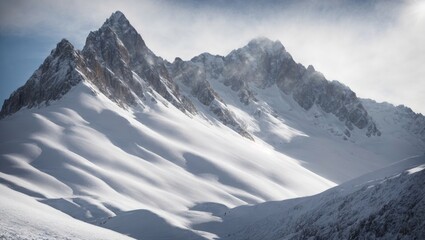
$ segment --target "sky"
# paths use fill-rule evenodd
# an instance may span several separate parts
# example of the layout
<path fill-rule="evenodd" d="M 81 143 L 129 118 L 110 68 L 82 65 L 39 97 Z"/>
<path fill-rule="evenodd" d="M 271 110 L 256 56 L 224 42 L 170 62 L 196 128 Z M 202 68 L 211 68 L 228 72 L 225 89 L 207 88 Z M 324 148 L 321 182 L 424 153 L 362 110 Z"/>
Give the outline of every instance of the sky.
<path fill-rule="evenodd" d="M 280 41 L 295 60 L 306 66 L 312 65 L 330 80 L 338 80 L 351 88 L 359 97 L 375 99 L 379 102 L 385 101 L 396 105 L 403 104 L 425 115 L 425 0 L 275 0 L 265 1 L 243 0 L 123 0 L 119 1 L 105 0 L 77 0 L 65 1 L 43 0 L 36 1 L 12 0 L 0 0 L 0 101 L 6 99 L 15 89 L 24 84 L 62 38 L 66 38 L 80 50 L 89 32 L 98 29 L 109 16 L 117 10 L 121 10 L 140 34 L 150 49 L 157 55 L 171 61 L 176 57 L 188 60 L 201 53 L 208 52 L 213 54 L 226 55 L 232 50 L 246 45 L 250 39 L 261 36 Z"/>

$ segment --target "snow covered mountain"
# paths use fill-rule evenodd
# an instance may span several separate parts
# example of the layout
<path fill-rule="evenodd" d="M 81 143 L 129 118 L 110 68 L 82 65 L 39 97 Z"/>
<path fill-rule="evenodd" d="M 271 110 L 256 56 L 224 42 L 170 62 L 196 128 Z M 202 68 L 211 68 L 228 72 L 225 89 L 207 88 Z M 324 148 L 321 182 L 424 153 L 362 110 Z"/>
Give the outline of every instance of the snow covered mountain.
<path fill-rule="evenodd" d="M 177 58 L 171 63 L 155 55 L 121 12 L 116 12 L 96 31 L 90 33 L 82 50 L 77 50 L 66 40 L 61 41 L 25 84 L 14 92 L 5 102 L 0 113 L 0 182 L 4 185 L 1 212 L 10 216 L 0 221 L 5 237 L 24 238 L 34 233 L 36 238 L 42 236 L 43 232 L 52 238 L 66 238 L 72 230 L 65 228 L 54 231 L 31 216 L 31 208 L 39 208 L 48 213 L 42 222 L 57 218 L 70 223 L 70 228 L 79 227 L 87 230 L 72 238 L 87 238 L 87 233 L 99 231 L 99 238 L 105 239 L 109 231 L 82 223 L 80 220 L 105 227 L 136 238 L 157 239 L 161 238 L 200 239 L 226 236 L 214 228 L 216 220 L 223 219 L 204 209 L 224 209 L 267 201 L 288 199 L 316 194 L 356 177 L 406 158 L 425 153 L 425 118 L 409 109 L 357 98 L 355 93 L 338 81 L 329 81 L 311 66 L 306 68 L 294 60 L 280 42 L 259 38 L 225 56 L 216 56 L 206 53 L 187 61 Z M 20 224 L 19 229 L 14 229 L 13 222 L 22 222 L 24 218 L 31 219 L 29 224 Z M 197 228 L 202 224 L 214 227 Z M 16 213 L 25 206 L 23 214 Z M 20 199 L 15 203 L 11 202 L 11 198 Z M 47 225 L 56 229 L 57 225 Z"/>

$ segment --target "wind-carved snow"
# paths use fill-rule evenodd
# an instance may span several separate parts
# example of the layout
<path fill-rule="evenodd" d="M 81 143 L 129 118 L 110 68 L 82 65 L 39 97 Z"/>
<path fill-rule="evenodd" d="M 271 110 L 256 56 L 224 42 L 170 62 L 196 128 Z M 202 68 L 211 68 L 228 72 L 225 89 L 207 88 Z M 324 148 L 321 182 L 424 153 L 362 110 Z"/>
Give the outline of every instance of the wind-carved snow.
<path fill-rule="evenodd" d="M 275 202 L 271 202 L 250 206 L 243 206 L 232 209 L 224 208 L 207 208 L 202 210 L 213 214 L 220 219 L 213 220 L 196 225 L 195 229 L 212 232 L 220 239 L 301 239 L 317 238 L 334 239 L 421 239 L 425 237 L 423 229 L 425 222 L 425 202 L 423 198 L 424 192 L 425 172 L 423 167 L 425 162 L 425 155 L 422 155 L 403 160 L 385 168 L 367 174 L 324 192 L 314 196 Z"/>
<path fill-rule="evenodd" d="M 133 239 L 129 237 L 110 230 L 92 225 L 81 221 L 77 221 L 73 218 L 66 214 L 41 203 L 27 195 L 17 192 L 0 184 L 0 212 L 2 217 L 0 221 L 0 239 L 40 239 L 51 240 L 88 239 L 97 239 L 101 240 L 108 239 Z"/>
<path fill-rule="evenodd" d="M 80 219 L 91 222 L 125 211 L 145 209 L 181 228 L 187 228 L 185 211 L 200 202 L 213 201 L 230 207 L 245 204 L 313 194 L 327 189 L 335 184 L 301 167 L 296 160 L 246 139 L 224 126 L 213 126 L 198 117 L 191 118 L 174 107 L 151 103 L 149 110 L 133 109 L 133 114 L 118 107 L 101 93 L 93 94 L 93 89 L 81 82 L 60 100 L 51 104 L 49 108 L 31 109 L 21 111 L 1 121 L 0 126 L 4 133 L 1 138 L 2 164 L 1 180 L 13 188 L 33 196 L 37 196 L 43 202 Z M 29 141 L 39 150 L 35 151 L 25 147 Z M 76 203 L 79 207 L 67 207 L 71 203 Z M 14 134 L 13 141 L 6 138 Z M 22 156 L 11 157 L 15 152 Z M 41 186 L 53 186 L 50 188 L 41 188 Z"/>

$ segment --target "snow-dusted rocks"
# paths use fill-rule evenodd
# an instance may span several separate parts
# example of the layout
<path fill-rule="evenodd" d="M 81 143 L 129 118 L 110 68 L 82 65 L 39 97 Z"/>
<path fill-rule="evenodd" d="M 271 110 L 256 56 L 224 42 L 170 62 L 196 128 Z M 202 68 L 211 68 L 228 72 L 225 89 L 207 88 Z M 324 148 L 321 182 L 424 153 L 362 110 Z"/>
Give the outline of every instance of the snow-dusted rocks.
<path fill-rule="evenodd" d="M 181 85 L 181 89 L 186 88 L 188 93 L 199 101 L 203 105 L 202 108 L 205 108 L 211 112 L 220 122 L 236 131 L 241 135 L 249 139 L 253 140 L 252 136 L 243 128 L 241 122 L 237 120 L 231 110 L 228 108 L 226 103 L 212 87 L 210 84 L 211 77 L 220 73 L 216 72 L 218 67 L 211 62 L 212 66 L 207 66 L 203 63 L 212 59 L 217 65 L 222 66 L 223 62 L 220 56 L 215 57 L 208 54 L 204 54 L 195 58 L 188 62 L 185 62 L 180 59 L 176 59 L 173 64 L 169 64 L 169 70 L 175 82 Z"/>
<path fill-rule="evenodd" d="M 183 111 L 188 111 L 192 113 L 195 111 L 190 102 L 185 98 L 180 95 L 176 86 L 172 81 L 165 67 L 165 61 L 161 58 L 155 55 L 146 45 L 142 38 L 132 26 L 122 13 L 118 11 L 108 18 L 99 30 L 90 33 L 86 41 L 86 44 L 82 52 L 87 62 L 88 67 L 94 72 L 94 76 L 90 77 L 104 94 L 125 106 L 133 105 L 137 102 L 146 101 L 146 92 L 153 94 L 152 89 L 154 91 L 176 107 Z"/>
<path fill-rule="evenodd" d="M 247 46 L 232 52 L 225 59 L 226 63 L 224 78 L 225 84 L 231 85 L 232 89 L 237 90 L 242 89 L 244 96 L 251 92 L 249 89 L 241 87 L 252 81 L 257 87 L 266 88 L 274 84 L 278 86 L 281 91 L 288 95 L 292 95 L 293 99 L 305 110 L 309 110 L 315 105 L 319 106 L 325 113 L 333 114 L 351 130 L 355 127 L 362 129 L 366 129 L 367 136 L 376 135 L 381 135 L 372 118 L 368 114 L 355 94 L 347 87 L 335 81 L 331 82 L 327 81 L 321 73 L 315 71 L 313 67 L 306 69 L 303 65 L 296 63 L 280 42 L 273 42 L 265 38 L 261 38 L 250 41 Z"/>
<path fill-rule="evenodd" d="M 0 117 L 12 114 L 16 112 L 23 107 L 31 108 L 37 106 L 42 103 L 48 104 L 52 101 L 60 98 L 70 90 L 74 86 L 83 80 L 81 73 L 81 71 L 85 71 L 84 60 L 80 53 L 74 49 L 73 45 L 65 39 L 62 39 L 57 45 L 44 62 L 34 73 L 30 78 L 25 85 L 21 87 L 11 94 L 10 98 L 5 100 L 0 113 Z"/>
<path fill-rule="evenodd" d="M 379 128 L 386 129 L 387 134 L 392 134 L 397 133 L 406 135 L 411 134 L 415 137 L 422 139 L 425 143 L 425 118 L 422 114 L 413 112 L 410 108 L 402 105 L 397 106 L 387 103 L 377 103 L 376 101 L 368 99 L 362 99 L 362 103 L 373 118 L 376 119 Z"/>
<path fill-rule="evenodd" d="M 313 67 L 307 68 L 295 62 L 280 42 L 262 38 L 251 40 L 246 47 L 235 50 L 225 57 L 202 54 L 187 62 L 177 59 L 173 63 L 169 63 L 154 54 L 146 45 L 144 41 L 122 13 L 117 11 L 107 20 L 99 30 L 90 33 L 81 52 L 74 50 L 70 42 L 62 41 L 40 68 L 23 87 L 17 90 L 5 103 L 0 116 L 10 115 L 23 107 L 33 107 L 41 103 L 58 99 L 77 83 L 84 80 L 91 83 L 105 95 L 123 107 L 136 105 L 151 100 L 157 94 L 182 111 L 194 114 L 198 111 L 189 96 L 193 96 L 221 122 L 247 138 L 253 139 L 250 133 L 246 130 L 242 121 L 227 107 L 227 103 L 220 96 L 220 92 L 211 86 L 211 81 L 218 81 L 231 88 L 243 104 L 247 105 L 257 100 L 255 96 L 257 89 L 266 89 L 275 85 L 285 94 L 290 96 L 304 109 L 308 111 L 315 105 L 320 107 L 324 113 L 333 114 L 347 127 L 344 131 L 346 139 L 351 136 L 350 132 L 355 128 L 364 129 L 366 136 L 381 135 L 379 130 L 354 93 L 350 89 L 335 81 L 329 83 L 321 73 L 315 71 Z M 179 84 L 187 87 L 188 91 L 180 92 Z"/>

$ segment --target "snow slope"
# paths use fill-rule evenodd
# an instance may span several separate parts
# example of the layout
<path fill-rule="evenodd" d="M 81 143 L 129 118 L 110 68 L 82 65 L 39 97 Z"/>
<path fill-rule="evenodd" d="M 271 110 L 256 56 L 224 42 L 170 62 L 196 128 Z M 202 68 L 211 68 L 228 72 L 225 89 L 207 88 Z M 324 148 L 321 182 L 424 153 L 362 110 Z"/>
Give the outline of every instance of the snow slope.
<path fill-rule="evenodd" d="M 122 212 L 140 209 L 148 210 L 172 225 L 182 229 L 187 229 L 190 216 L 186 216 L 185 211 L 201 202 L 215 202 L 231 207 L 244 204 L 316 194 L 336 184 L 302 167 L 297 160 L 277 152 L 270 148 L 244 138 L 225 126 L 208 123 L 202 119 L 191 118 L 172 106 L 167 107 L 157 101 L 144 109 L 124 110 L 87 84 L 80 83 L 62 98 L 46 107 L 25 109 L 0 121 L 0 128 L 3 133 L 0 137 L 1 163 L 0 181 L 12 188 L 35 198 L 78 219 L 95 223 Z"/>
<path fill-rule="evenodd" d="M 217 220 L 197 225 L 193 228 L 212 232 L 222 239 L 307 239 L 311 238 L 330 239 L 423 239 L 425 235 L 425 191 L 423 187 L 425 183 L 425 154 L 404 160 L 382 169 L 370 173 L 314 196 L 275 202 L 271 202 L 250 206 L 243 206 L 232 209 L 224 209 L 220 212 L 208 210 L 217 216 Z"/>
<path fill-rule="evenodd" d="M 80 83 L 61 99 L 52 103 L 47 107 L 25 109 L 0 121 L 0 127 L 3 133 L 0 138 L 1 162 L 0 181 L 15 190 L 30 196 L 77 219 L 105 227 L 136 238 L 159 239 L 168 239 L 172 236 L 178 239 L 195 239 L 224 237 L 222 230 L 216 232 L 215 227 L 198 227 L 209 222 L 222 221 L 224 212 L 228 214 L 228 209 L 241 205 L 306 196 L 322 192 L 336 184 L 304 168 L 301 161 L 282 153 L 258 138 L 254 142 L 246 139 L 222 124 L 208 122 L 202 117 L 186 115 L 173 106 L 165 106 L 160 98 L 142 108 L 124 109 L 119 107 L 90 85 Z M 320 151 L 320 145 L 306 144 L 311 137 L 293 128 L 279 126 L 280 132 L 291 143 L 303 140 L 305 144 L 301 145 L 306 155 L 320 159 L 327 151 Z M 342 154 L 351 151 L 357 155 L 362 153 L 349 142 L 327 136 L 329 146 L 336 143 Z M 282 208 L 278 206 L 256 212 L 255 217 L 265 217 Z M 334 156 L 334 170 L 347 171 L 344 160 L 338 164 Z M 318 135 L 315 140 L 325 144 L 325 137 Z"/>
<path fill-rule="evenodd" d="M 402 105 L 397 106 L 387 103 L 378 103 L 369 99 L 363 99 L 362 102 L 369 113 L 376 121 L 379 128 L 382 129 L 386 136 L 382 138 L 371 139 L 363 145 L 366 145 L 374 142 L 375 151 L 382 151 L 389 157 L 396 157 L 400 159 L 404 158 L 403 152 L 409 152 L 416 148 L 422 150 L 422 152 L 418 152 L 419 155 L 425 152 L 425 147 L 419 142 L 417 140 L 422 138 L 422 144 L 425 139 L 425 117 L 419 113 L 415 113 L 409 108 Z M 387 146 L 384 150 L 384 146 Z"/>
<path fill-rule="evenodd" d="M 66 214 L 41 203 L 30 197 L 24 194 L 14 191 L 6 186 L 0 185 L 0 239 L 43 239 L 47 240 L 62 239 L 126 239 L 132 239 L 121 234 L 99 227 L 84 222 L 78 221 Z"/>

